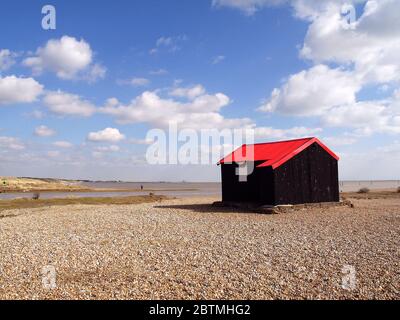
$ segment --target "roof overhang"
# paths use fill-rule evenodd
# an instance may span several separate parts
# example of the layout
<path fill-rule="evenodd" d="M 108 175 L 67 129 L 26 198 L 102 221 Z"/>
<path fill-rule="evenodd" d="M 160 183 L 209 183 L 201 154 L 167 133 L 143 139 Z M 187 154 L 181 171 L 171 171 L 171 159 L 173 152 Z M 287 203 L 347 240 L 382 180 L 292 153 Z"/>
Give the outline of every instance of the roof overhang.
<path fill-rule="evenodd" d="M 263 159 L 264 162 L 258 165 L 257 168 L 264 167 L 271 167 L 275 170 L 276 169 L 294 157 L 313 144 L 316 143 L 335 159 L 339 161 L 340 158 L 331 150 L 317 138 L 310 138 L 309 140 L 294 150 L 290 152 L 282 157 L 278 159 L 273 159 L 269 160 L 267 159 Z M 247 145 L 243 145 L 232 153 L 226 157 L 220 160 L 217 164 L 218 165 L 226 163 L 237 163 L 245 161 L 252 161 L 250 160 L 234 161 L 233 158 L 231 162 L 228 158 Z"/>

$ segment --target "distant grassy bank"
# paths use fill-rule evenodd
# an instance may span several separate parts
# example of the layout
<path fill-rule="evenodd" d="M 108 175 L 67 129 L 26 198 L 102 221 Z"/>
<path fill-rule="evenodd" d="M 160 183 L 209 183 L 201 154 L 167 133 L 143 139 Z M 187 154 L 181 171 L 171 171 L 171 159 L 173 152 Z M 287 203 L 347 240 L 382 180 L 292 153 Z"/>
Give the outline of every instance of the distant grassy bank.
<path fill-rule="evenodd" d="M 37 208 L 55 206 L 78 205 L 124 205 L 146 203 L 157 202 L 168 198 L 164 196 L 152 195 L 147 196 L 114 197 L 82 198 L 74 198 L 52 199 L 41 199 L 37 200 L 27 199 L 3 200 L 0 201 L 0 218 L 3 218 L 7 216 L 11 216 L 13 215 L 5 215 L 1 213 L 7 210 L 30 208 Z"/>
<path fill-rule="evenodd" d="M 0 192 L 4 193 L 13 192 L 44 192 L 48 191 L 55 192 L 59 191 L 62 192 L 70 192 L 91 191 L 91 189 L 81 185 L 77 182 L 63 180 L 53 179 L 43 179 L 29 178 L 7 177 L 0 177 Z"/>
<path fill-rule="evenodd" d="M 0 193 L 16 193 L 49 192 L 121 192 L 140 192 L 145 191 L 138 188 L 134 189 L 130 188 L 92 188 L 82 185 L 80 181 L 66 180 L 56 179 L 34 178 L 4 177 L 0 177 Z M 172 188 L 167 191 L 194 191 L 197 189 L 179 188 Z M 166 191 L 162 189 L 146 189 L 145 192 L 155 192 Z"/>

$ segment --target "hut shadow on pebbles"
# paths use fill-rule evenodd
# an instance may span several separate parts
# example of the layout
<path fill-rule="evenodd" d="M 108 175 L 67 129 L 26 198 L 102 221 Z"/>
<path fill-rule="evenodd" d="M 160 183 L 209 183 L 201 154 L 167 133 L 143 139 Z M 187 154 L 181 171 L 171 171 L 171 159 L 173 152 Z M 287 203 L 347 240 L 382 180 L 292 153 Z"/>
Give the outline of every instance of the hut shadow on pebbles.
<path fill-rule="evenodd" d="M 261 205 L 258 203 L 227 202 L 215 202 L 211 204 L 187 204 L 165 205 L 158 205 L 154 207 L 157 208 L 185 210 L 201 213 L 246 213 L 269 214 L 294 213 L 306 209 L 321 208 L 344 207 L 354 208 L 354 204 L 348 200 L 337 202 L 315 203 L 310 204 L 292 205 L 279 205 L 275 206 L 267 205 Z"/>
<path fill-rule="evenodd" d="M 160 205 L 154 206 L 155 208 L 166 209 L 185 210 L 194 212 L 199 213 L 254 213 L 254 211 L 250 210 L 246 210 L 243 208 L 237 208 L 225 206 L 219 206 L 214 203 L 206 204 L 208 203 L 203 203 L 199 204 L 188 204 Z"/>

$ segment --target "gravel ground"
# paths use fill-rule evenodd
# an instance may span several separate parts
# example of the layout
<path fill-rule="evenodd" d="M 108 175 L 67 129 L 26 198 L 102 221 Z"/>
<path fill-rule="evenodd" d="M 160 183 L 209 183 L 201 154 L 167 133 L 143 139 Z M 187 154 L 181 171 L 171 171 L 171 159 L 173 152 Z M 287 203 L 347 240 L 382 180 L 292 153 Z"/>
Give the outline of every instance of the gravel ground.
<path fill-rule="evenodd" d="M 0 219 L 0 299 L 245 299 L 400 299 L 400 278 L 400 199 L 370 200 L 357 200 L 354 209 L 345 207 L 308 209 L 289 214 L 263 215 L 228 211 L 220 208 L 213 208 L 208 204 L 217 199 L 203 198 L 164 201 L 160 203 L 134 205 L 86 206 L 81 205 L 8 211 L 9 217 Z"/>

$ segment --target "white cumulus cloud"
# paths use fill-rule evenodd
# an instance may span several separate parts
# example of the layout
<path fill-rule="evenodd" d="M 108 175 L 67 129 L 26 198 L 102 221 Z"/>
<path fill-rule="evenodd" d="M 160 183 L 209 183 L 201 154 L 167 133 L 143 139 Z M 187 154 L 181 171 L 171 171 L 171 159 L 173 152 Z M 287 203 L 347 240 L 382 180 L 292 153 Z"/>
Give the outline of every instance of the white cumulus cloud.
<path fill-rule="evenodd" d="M 110 99 L 105 107 L 101 108 L 100 112 L 114 116 L 118 122 L 123 124 L 134 123 L 147 123 L 156 127 L 167 128 L 171 122 L 177 123 L 180 127 L 197 129 L 206 128 L 223 128 L 242 127 L 252 125 L 252 121 L 248 118 L 234 119 L 230 119 L 226 118 L 220 114 L 220 110 L 230 103 L 230 98 L 221 93 L 211 95 L 197 91 L 194 93 L 189 93 L 185 91 L 174 94 L 179 96 L 186 97 L 188 101 L 178 101 L 173 99 L 163 98 L 155 92 L 146 91 L 126 105 L 120 103 L 115 99 Z"/>
<path fill-rule="evenodd" d="M 34 132 L 36 136 L 43 137 L 49 137 L 54 135 L 57 133 L 52 129 L 48 128 L 47 126 L 42 125 L 36 128 L 35 127 L 35 132 Z"/>
<path fill-rule="evenodd" d="M 0 147 L 3 148 L 19 151 L 19 150 L 23 150 L 25 149 L 25 145 L 21 142 L 19 138 L 12 137 L 0 136 Z"/>
<path fill-rule="evenodd" d="M 355 135 L 360 136 L 367 136 L 375 133 L 400 134 L 400 122 L 397 121 L 400 117 L 400 111 L 396 106 L 399 102 L 394 96 L 392 99 L 381 101 L 363 101 L 348 105 L 343 105 L 332 109 L 325 113 L 321 118 L 323 124 L 327 126 L 336 127 L 342 127 L 355 128 Z"/>
<path fill-rule="evenodd" d="M 356 94 L 361 88 L 359 83 L 350 72 L 345 71 L 338 69 L 331 69 L 324 65 L 317 65 L 308 70 L 304 70 L 296 74 L 290 76 L 286 83 L 280 88 L 274 89 L 269 100 L 259 108 L 259 111 L 270 112 L 277 111 L 285 114 L 298 115 L 318 115 L 331 108 L 340 105 L 354 103 L 356 100 Z"/>
<path fill-rule="evenodd" d="M 281 129 L 269 127 L 257 127 L 254 131 L 255 135 L 255 139 L 263 140 L 282 139 L 294 138 L 305 137 L 309 137 L 314 136 L 322 132 L 324 130 L 321 128 L 295 127 L 285 129 Z"/>
<path fill-rule="evenodd" d="M 121 141 L 125 139 L 125 135 L 121 134 L 119 130 L 115 128 L 107 128 L 101 131 L 89 133 L 88 138 L 89 141 L 98 142 L 117 142 Z"/>
<path fill-rule="evenodd" d="M 53 143 L 53 146 L 61 148 L 69 148 L 73 147 L 73 144 L 67 141 L 57 141 Z"/>
<path fill-rule="evenodd" d="M 314 11 L 301 53 L 304 58 L 312 60 L 317 63 L 324 62 L 334 62 L 344 64 L 354 64 L 355 72 L 362 78 L 365 83 L 384 83 L 400 80 L 400 39 L 400 21 L 397 14 L 400 10 L 400 2 L 393 0 L 383 0 L 379 1 L 366 1 L 364 9 L 358 19 L 349 24 L 346 16 L 342 14 L 343 3 L 339 1 L 333 1 L 321 2 L 320 11 Z"/>
<path fill-rule="evenodd" d="M 109 146 L 103 146 L 97 147 L 95 148 L 96 152 L 116 152 L 120 151 L 120 147 L 117 145 L 111 145 Z"/>
<path fill-rule="evenodd" d="M 54 92 L 48 92 L 45 96 L 43 100 L 44 104 L 49 108 L 49 110 L 56 114 L 68 116 L 77 116 L 88 117 L 94 114 L 96 110 L 95 106 L 90 102 L 81 98 L 80 96 L 73 94 L 67 93 L 60 91 Z"/>
<path fill-rule="evenodd" d="M 315 66 L 290 76 L 281 87 L 273 90 L 270 97 L 258 110 L 266 112 L 277 112 L 291 115 L 306 116 L 318 116 L 322 126 L 352 128 L 350 143 L 354 137 L 367 136 L 377 133 L 392 134 L 400 134 L 400 99 L 397 91 L 391 96 L 378 100 L 360 100 L 357 96 L 359 92 L 374 86 L 380 88 L 380 94 L 391 93 L 390 88 L 398 88 L 400 76 L 400 21 L 397 14 L 400 9 L 400 2 L 393 0 L 371 1 L 361 0 L 344 1 L 336 0 L 319 1 L 313 0 L 291 0 L 296 15 L 310 24 L 300 53 L 301 57 L 315 64 Z M 365 6 L 355 6 L 358 2 Z"/>
<path fill-rule="evenodd" d="M 25 103 L 30 103 L 36 101 L 38 97 L 43 91 L 43 85 L 42 85 L 32 78 L 20 78 L 13 75 L 2 78 L 0 75 L 0 105 L 4 104 Z"/>
<path fill-rule="evenodd" d="M 52 39 L 47 42 L 45 46 L 37 49 L 35 56 L 26 58 L 22 63 L 26 66 L 31 67 L 36 74 L 40 74 L 44 71 L 50 71 L 55 73 L 60 79 L 75 79 L 80 76 L 91 81 L 104 77 L 105 73 L 105 68 L 97 64 L 92 65 L 93 59 L 93 53 L 89 44 L 84 39 L 78 40 L 74 37 L 64 36 L 59 39 Z"/>
<path fill-rule="evenodd" d="M 190 99 L 193 99 L 201 95 L 204 95 L 206 91 L 204 87 L 201 85 L 195 85 L 195 86 L 184 88 L 175 88 L 172 90 L 171 90 L 169 94 L 172 96 L 178 97 L 182 97 Z"/>

